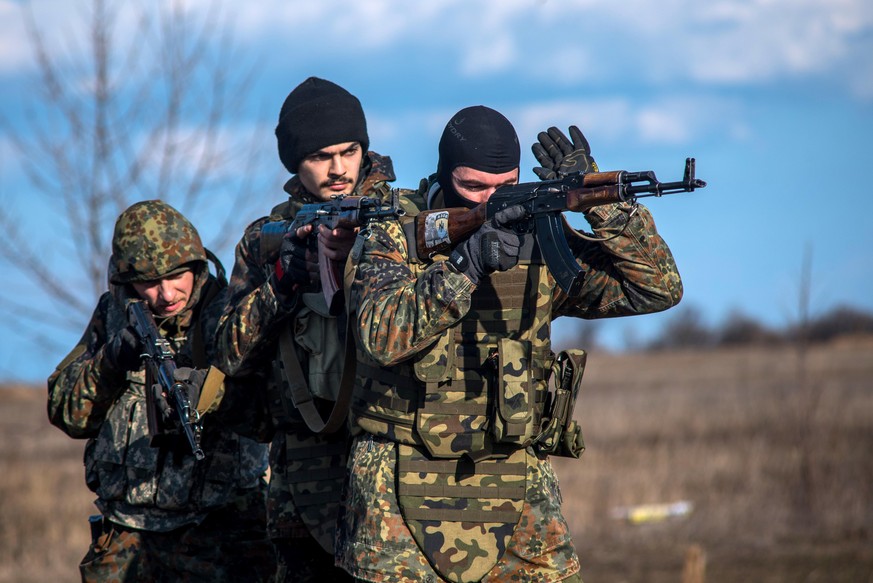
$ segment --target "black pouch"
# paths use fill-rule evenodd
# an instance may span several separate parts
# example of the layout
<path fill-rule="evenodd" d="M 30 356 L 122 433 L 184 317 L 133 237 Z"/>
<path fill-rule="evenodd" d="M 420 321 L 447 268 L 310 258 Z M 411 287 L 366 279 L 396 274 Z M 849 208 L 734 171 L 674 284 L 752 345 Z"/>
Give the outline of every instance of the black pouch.
<path fill-rule="evenodd" d="M 102 514 L 98 514 L 96 515 L 92 515 L 88 517 L 89 522 L 92 544 L 92 545 L 96 545 L 98 540 L 104 531 L 104 518 Z"/>

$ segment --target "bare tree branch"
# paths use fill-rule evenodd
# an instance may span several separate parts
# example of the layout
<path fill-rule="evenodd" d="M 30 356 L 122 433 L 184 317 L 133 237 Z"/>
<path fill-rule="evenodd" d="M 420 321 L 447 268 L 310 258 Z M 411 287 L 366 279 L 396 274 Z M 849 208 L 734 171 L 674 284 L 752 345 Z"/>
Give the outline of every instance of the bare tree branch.
<path fill-rule="evenodd" d="M 46 232 L 22 231 L 24 215 L 9 211 L 0 216 L 0 256 L 58 310 L 21 310 L 15 317 L 67 328 L 78 328 L 87 320 L 97 296 L 106 288 L 106 264 L 111 251 L 112 228 L 118 215 L 136 200 L 160 198 L 177 207 L 195 223 L 208 245 L 212 236 L 223 247 L 231 245 L 245 224 L 236 207 L 274 175 L 262 170 L 261 163 L 272 163 L 274 157 L 260 155 L 256 140 L 227 139 L 228 127 L 243 118 L 255 69 L 236 47 L 232 13 L 218 0 L 196 13 L 187 2 L 138 3 L 132 0 L 90 0 L 81 10 L 82 23 L 73 23 L 61 32 L 44 30 L 32 4 L 22 3 L 22 15 L 37 71 L 32 99 L 24 105 L 26 123 L 16 123 L 0 114 L 0 125 L 9 139 L 33 195 L 55 211 L 51 220 L 61 225 Z M 10 291 L 0 291 L 0 312 L 7 316 L 22 306 Z M 45 249 L 51 249 L 53 262 L 46 262 Z M 59 251 L 69 246 L 70 254 L 59 258 Z M 261 124 L 251 121 L 253 137 Z M 198 223 L 198 216 L 211 217 L 205 224 Z"/>

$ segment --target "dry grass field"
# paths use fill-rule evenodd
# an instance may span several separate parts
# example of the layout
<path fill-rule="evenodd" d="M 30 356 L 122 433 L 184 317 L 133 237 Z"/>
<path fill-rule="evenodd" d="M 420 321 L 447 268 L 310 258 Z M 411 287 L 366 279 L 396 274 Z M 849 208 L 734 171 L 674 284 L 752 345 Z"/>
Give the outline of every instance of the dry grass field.
<path fill-rule="evenodd" d="M 742 348 L 716 351 L 629 355 L 591 354 L 577 413 L 589 448 L 580 460 L 556 459 L 567 517 L 573 529 L 586 583 L 701 583 L 702 578 L 682 577 L 687 553 L 695 553 L 709 583 L 873 582 L 873 338 L 858 338 L 815 347 L 803 354 L 792 348 Z M 4 387 L 0 397 L 0 582 L 77 581 L 77 564 L 88 544 L 87 516 L 93 512 L 92 497 L 85 487 L 81 462 L 83 443 L 69 439 L 45 419 L 43 388 Z M 689 501 L 693 510 L 685 516 L 633 523 L 613 516 L 616 507 Z"/>

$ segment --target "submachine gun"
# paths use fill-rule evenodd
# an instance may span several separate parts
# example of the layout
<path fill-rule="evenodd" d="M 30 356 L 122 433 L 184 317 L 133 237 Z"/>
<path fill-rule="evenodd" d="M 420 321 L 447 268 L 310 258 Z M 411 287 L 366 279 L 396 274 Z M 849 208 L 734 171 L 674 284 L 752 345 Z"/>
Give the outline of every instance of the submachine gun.
<path fill-rule="evenodd" d="M 152 314 L 143 300 L 131 301 L 128 307 L 128 317 L 143 345 L 142 357 L 146 366 L 146 396 L 149 426 L 153 446 L 162 445 L 168 437 L 175 441 L 176 433 L 179 429 L 186 439 L 191 452 L 198 462 L 206 457 L 199 443 L 201 429 L 200 416 L 196 409 L 192 406 L 187 385 L 175 379 L 176 364 L 169 343 L 159 332 Z"/>
<path fill-rule="evenodd" d="M 427 211 L 416 216 L 416 245 L 419 256 L 428 257 L 438 253 L 446 253 L 456 245 L 470 236 L 499 211 L 515 205 L 521 205 L 527 214 L 511 226 L 518 233 L 534 233 L 548 268 L 562 289 L 570 296 L 577 295 L 581 288 L 584 274 L 571 251 L 564 234 L 561 213 L 565 211 L 581 212 L 597 206 L 613 203 L 635 203 L 636 199 L 692 191 L 705 187 L 707 183 L 695 177 L 695 158 L 687 158 L 682 181 L 661 183 L 652 171 L 629 172 L 619 171 L 572 173 L 559 179 L 505 186 L 498 188 L 487 201 L 471 209 L 455 208 Z"/>

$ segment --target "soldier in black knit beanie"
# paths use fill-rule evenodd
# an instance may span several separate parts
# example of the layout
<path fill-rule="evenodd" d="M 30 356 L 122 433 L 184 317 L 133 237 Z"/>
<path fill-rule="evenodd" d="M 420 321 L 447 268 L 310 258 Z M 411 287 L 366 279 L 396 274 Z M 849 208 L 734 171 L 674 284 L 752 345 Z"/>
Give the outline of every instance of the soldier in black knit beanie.
<path fill-rule="evenodd" d="M 354 194 L 380 197 L 390 191 L 386 182 L 395 179 L 389 158 L 370 152 L 366 121 L 360 101 L 338 84 L 312 76 L 293 89 L 283 102 L 275 131 L 279 159 L 292 176 L 283 187 L 289 198 L 249 226 L 237 247 L 226 312 L 220 322 L 216 341 L 223 356 L 219 366 L 228 375 L 253 380 L 245 385 L 264 389 L 270 406 L 264 416 L 269 419 L 267 435 L 271 435 L 271 477 L 268 496 L 268 530 L 278 557 L 277 581 L 351 581 L 349 575 L 334 566 L 333 546 L 336 521 L 344 479 L 349 435 L 345 427 L 332 434 L 317 434 L 309 429 L 293 401 L 302 383 L 319 405 L 330 406 L 337 396 L 345 346 L 337 337 L 337 319 L 329 315 L 319 285 L 317 256 L 312 247 L 316 237 L 335 261 L 345 261 L 357 233 L 353 230 L 303 227 L 284 237 L 278 258 L 262 258 L 262 227 L 266 222 L 292 220 L 304 204 L 328 200 L 335 196 Z"/>

